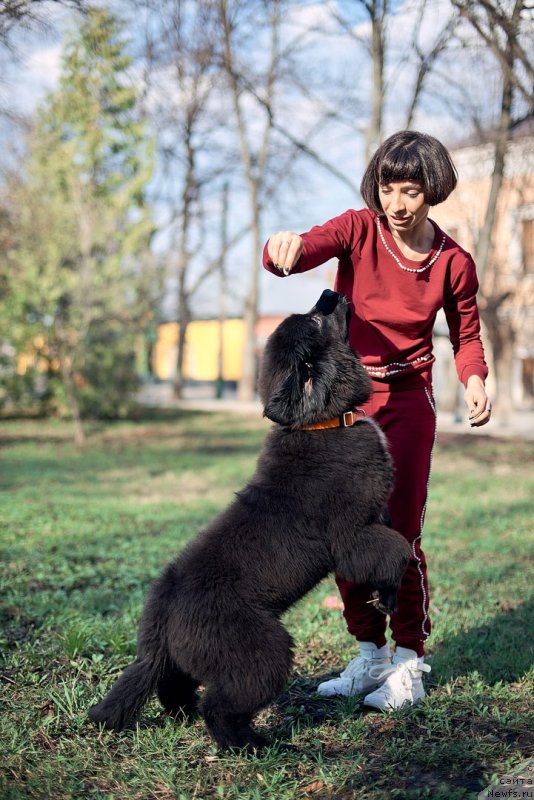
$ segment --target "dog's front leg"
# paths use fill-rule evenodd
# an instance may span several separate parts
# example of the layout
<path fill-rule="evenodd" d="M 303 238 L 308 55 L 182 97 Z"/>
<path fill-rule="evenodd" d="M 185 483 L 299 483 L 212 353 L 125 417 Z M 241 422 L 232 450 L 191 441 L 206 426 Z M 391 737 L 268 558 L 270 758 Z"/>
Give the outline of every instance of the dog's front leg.
<path fill-rule="evenodd" d="M 352 531 L 350 537 L 340 535 L 333 538 L 332 553 L 336 575 L 341 578 L 359 584 L 369 583 L 374 590 L 369 598 L 382 613 L 391 614 L 396 610 L 396 597 L 403 576 L 411 556 L 411 548 L 405 539 L 397 532 L 379 523 L 374 523 Z"/>

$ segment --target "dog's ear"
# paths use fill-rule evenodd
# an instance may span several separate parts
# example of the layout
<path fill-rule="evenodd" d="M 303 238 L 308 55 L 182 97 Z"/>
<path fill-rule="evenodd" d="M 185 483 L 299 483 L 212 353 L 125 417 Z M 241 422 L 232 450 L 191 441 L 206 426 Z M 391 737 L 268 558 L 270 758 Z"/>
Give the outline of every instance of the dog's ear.
<path fill-rule="evenodd" d="M 309 362 L 300 361 L 295 369 L 286 377 L 278 388 L 269 398 L 264 408 L 264 415 L 273 421 L 285 426 L 296 425 L 302 422 L 304 400 L 311 396 L 313 389 L 312 366 Z"/>
<path fill-rule="evenodd" d="M 294 378 L 291 374 L 270 396 L 264 406 L 264 415 L 272 421 L 281 425 L 286 426 L 290 424 L 289 419 L 289 415 L 291 403 L 290 399 L 293 393 L 293 386 Z"/>
<path fill-rule="evenodd" d="M 311 396 L 313 389 L 312 364 L 308 362 L 303 362 L 299 370 L 300 378 L 302 385 L 302 390 L 304 395 L 308 397 Z"/>

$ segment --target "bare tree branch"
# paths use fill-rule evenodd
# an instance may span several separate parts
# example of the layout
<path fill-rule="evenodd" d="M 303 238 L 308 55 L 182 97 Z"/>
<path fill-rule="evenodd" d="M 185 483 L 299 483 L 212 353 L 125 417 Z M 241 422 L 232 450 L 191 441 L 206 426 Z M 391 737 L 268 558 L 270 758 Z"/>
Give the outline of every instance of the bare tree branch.
<path fill-rule="evenodd" d="M 414 33 L 413 46 L 419 60 L 418 69 L 413 89 L 412 96 L 408 109 L 405 126 L 407 130 L 412 126 L 415 113 L 424 85 L 426 79 L 438 58 L 447 47 L 456 29 L 460 16 L 456 14 L 452 15 L 439 34 L 432 48 L 425 53 L 421 49 L 417 40 L 417 35 L 420 29 L 420 25 L 426 9 L 426 2 L 422 2 L 420 9 L 420 23 L 414 26 Z"/>
<path fill-rule="evenodd" d="M 276 121 L 270 104 L 267 99 L 262 97 L 258 92 L 255 87 L 245 76 L 241 75 L 240 80 L 242 84 L 246 89 L 257 101 L 265 110 L 270 120 L 271 127 L 294 146 L 296 150 L 306 155 L 347 186 L 353 191 L 357 193 L 359 190 L 358 185 L 354 183 L 342 172 L 324 158 L 306 142 L 297 137 Z"/>
<path fill-rule="evenodd" d="M 18 28 L 29 30 L 49 27 L 45 7 L 51 3 L 76 10 L 83 11 L 87 8 L 88 4 L 87 0 L 2 0 L 0 7 L 0 45 L 14 52 L 15 48 L 11 40 L 11 34 Z"/>
<path fill-rule="evenodd" d="M 531 106 L 534 101 L 532 86 L 534 82 L 534 70 L 522 48 L 520 48 L 518 41 L 518 29 L 521 12 L 524 7 L 524 3 L 520 3 L 520 11 L 516 13 L 516 6 L 514 6 L 514 12 L 505 27 L 501 22 L 501 16 L 498 8 L 487 1 L 483 6 L 488 16 L 487 30 L 483 27 L 483 23 L 477 15 L 477 4 L 467 0 L 450 0 L 462 16 L 467 19 L 478 34 L 498 60 L 504 73 L 509 67 L 505 51 L 507 44 L 503 47 L 498 38 L 496 26 L 500 25 L 507 38 L 507 42 L 513 41 L 514 55 L 518 55 L 519 49 L 524 56 L 521 62 L 532 82 L 529 87 L 525 86 L 514 69 L 510 77 L 513 84 Z M 512 17 L 515 21 L 512 27 Z"/>

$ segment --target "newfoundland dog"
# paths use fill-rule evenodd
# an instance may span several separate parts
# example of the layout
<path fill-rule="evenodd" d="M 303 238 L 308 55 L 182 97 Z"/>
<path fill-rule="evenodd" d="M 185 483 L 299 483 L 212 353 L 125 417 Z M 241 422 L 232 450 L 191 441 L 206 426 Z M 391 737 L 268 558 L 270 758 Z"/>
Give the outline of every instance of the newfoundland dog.
<path fill-rule="evenodd" d="M 292 666 L 292 639 L 279 620 L 283 613 L 331 572 L 356 583 L 366 582 L 375 587 L 372 600 L 385 614 L 395 611 L 396 593 L 411 553 L 403 536 L 384 525 L 383 516 L 392 484 L 392 467 L 383 436 L 374 422 L 355 409 L 370 396 L 370 380 L 348 343 L 349 305 L 344 297 L 327 289 L 309 314 L 294 314 L 283 321 L 267 341 L 258 386 L 265 415 L 276 424 L 267 435 L 253 477 L 227 509 L 199 534 L 153 584 L 139 626 L 137 659 L 127 667 L 107 696 L 88 713 L 93 721 L 120 731 L 155 691 L 168 713 L 190 715 L 197 707 L 212 737 L 221 748 L 259 748 L 267 743 L 251 726 L 253 716 L 282 692 Z M 199 701 L 196 689 L 205 686 Z"/>

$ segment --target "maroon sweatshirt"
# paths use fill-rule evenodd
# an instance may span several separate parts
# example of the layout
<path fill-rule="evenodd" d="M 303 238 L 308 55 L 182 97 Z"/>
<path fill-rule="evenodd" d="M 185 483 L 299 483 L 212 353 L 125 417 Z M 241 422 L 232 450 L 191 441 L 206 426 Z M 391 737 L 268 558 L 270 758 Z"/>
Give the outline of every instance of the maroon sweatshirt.
<path fill-rule="evenodd" d="M 386 245 L 407 269 L 420 269 L 437 253 L 444 238 L 442 251 L 430 268 L 420 273 L 403 270 L 385 246 L 379 234 L 376 214 L 367 209 L 350 210 L 302 235 L 304 252 L 290 274 L 309 270 L 333 258 L 339 259 L 334 289 L 352 300 L 353 310 L 350 331 L 350 341 L 377 388 L 408 388 L 421 383 L 421 378 L 430 383 L 432 365 L 435 360 L 432 349 L 432 332 L 438 310 L 444 308 L 460 381 L 465 384 L 471 375 L 476 374 L 485 380 L 488 372 L 480 336 L 480 325 L 476 297 L 478 286 L 475 265 L 471 257 L 433 222 L 435 236 L 432 251 L 424 262 L 410 261 L 399 251 L 384 215 L 379 218 Z M 266 244 L 263 259 L 264 268 L 283 278 L 268 256 Z"/>

